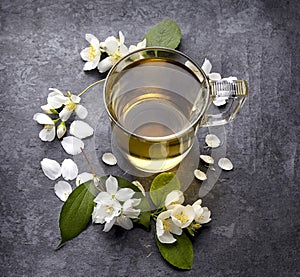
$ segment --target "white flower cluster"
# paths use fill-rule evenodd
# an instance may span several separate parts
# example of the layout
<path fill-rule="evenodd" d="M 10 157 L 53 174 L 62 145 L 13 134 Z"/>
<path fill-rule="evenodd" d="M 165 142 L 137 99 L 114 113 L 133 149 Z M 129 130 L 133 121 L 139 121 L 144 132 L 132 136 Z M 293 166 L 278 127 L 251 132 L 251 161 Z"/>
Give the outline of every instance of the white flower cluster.
<path fill-rule="evenodd" d="M 160 213 L 157 218 L 156 225 L 156 232 L 158 240 L 162 243 L 170 244 L 175 242 L 176 240 L 172 234 L 179 235 L 183 233 L 182 229 L 187 228 L 192 232 L 200 228 L 202 223 L 203 224 L 207 223 L 211 221 L 211 213 L 207 207 L 201 207 L 202 202 L 201 198 L 192 205 L 183 206 L 184 198 L 183 193 L 178 190 L 174 190 L 168 194 L 165 200 L 165 206 L 167 210 Z"/>
<path fill-rule="evenodd" d="M 125 229 L 129 230 L 133 228 L 133 224 L 132 219 L 137 219 L 140 213 L 140 209 L 133 208 L 140 204 L 141 199 L 132 198 L 135 193 L 132 189 L 128 188 L 122 188 L 118 190 L 118 182 L 116 178 L 110 175 L 105 184 L 106 190 L 99 193 L 94 200 L 96 205 L 92 214 L 92 219 L 94 223 L 105 224 L 103 231 L 107 232 L 111 229 L 113 225 L 119 225 Z"/>
<path fill-rule="evenodd" d="M 68 92 L 66 97 L 60 90 L 51 87 L 47 99 L 47 104 L 40 107 L 45 113 L 38 113 L 34 114 L 33 119 L 45 127 L 40 131 L 39 136 L 42 141 L 53 141 L 56 136 L 60 139 L 65 135 L 67 130 L 66 123 L 74 112 L 80 119 L 85 119 L 88 113 L 87 109 L 80 104 L 81 98 Z M 94 129 L 85 122 L 81 120 L 75 120 L 70 125 L 70 136 L 64 137 L 61 142 L 63 149 L 69 154 L 74 155 L 79 154 L 84 147 L 83 139 L 93 135 Z M 58 117 L 54 119 L 50 117 L 50 115 Z"/>
<path fill-rule="evenodd" d="M 119 38 L 113 37 L 115 36 L 110 36 L 106 38 L 104 42 L 100 42 L 94 35 L 90 34 L 85 35 L 86 40 L 90 43 L 90 46 L 82 50 L 80 54 L 81 58 L 86 62 L 83 68 L 84 71 L 88 71 L 96 68 L 97 67 L 100 73 L 106 72 L 120 59 L 126 55 L 138 49 L 145 48 L 146 46 L 146 39 L 136 45 L 131 45 L 129 48 L 124 44 L 125 40 L 123 33 L 120 30 L 119 34 Z M 106 56 L 104 59 L 100 61 L 102 54 Z"/>

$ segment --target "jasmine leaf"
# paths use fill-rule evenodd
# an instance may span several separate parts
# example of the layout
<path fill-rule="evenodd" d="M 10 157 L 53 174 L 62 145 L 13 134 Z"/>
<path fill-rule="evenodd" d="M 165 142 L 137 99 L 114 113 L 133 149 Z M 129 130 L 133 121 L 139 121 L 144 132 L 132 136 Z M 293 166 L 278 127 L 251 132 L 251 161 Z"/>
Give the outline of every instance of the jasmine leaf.
<path fill-rule="evenodd" d="M 174 173 L 170 172 L 165 172 L 156 176 L 152 182 L 150 189 L 150 196 L 153 202 L 157 207 L 161 207 L 164 206 L 164 202 L 166 197 L 171 191 L 176 190 L 180 190 L 180 184 L 178 179 Z"/>
<path fill-rule="evenodd" d="M 179 27 L 176 22 L 170 19 L 165 19 L 151 28 L 146 34 L 143 39 L 147 38 L 146 39 L 146 45 L 147 47 L 154 46 L 158 46 L 171 48 L 176 49 L 178 46 L 180 42 L 181 38 L 181 31 Z"/>
<path fill-rule="evenodd" d="M 183 234 L 179 236 L 175 235 L 173 236 L 178 240 L 174 243 L 170 244 L 164 244 L 159 241 L 157 237 L 156 238 L 156 242 L 159 250 L 164 259 L 169 263 L 174 266 L 180 269 L 188 270 L 192 268 L 194 257 L 193 249 L 191 241 L 185 233 L 181 233 Z"/>
<path fill-rule="evenodd" d="M 72 239 L 81 233 L 87 226 L 90 220 L 91 215 L 93 211 L 94 205 L 93 201 L 96 195 L 96 191 L 93 180 L 91 180 L 82 184 L 75 189 L 70 195 L 67 200 L 62 207 L 60 215 L 59 224 L 61 235 L 61 241 L 58 248 L 62 246 L 66 242 Z"/>

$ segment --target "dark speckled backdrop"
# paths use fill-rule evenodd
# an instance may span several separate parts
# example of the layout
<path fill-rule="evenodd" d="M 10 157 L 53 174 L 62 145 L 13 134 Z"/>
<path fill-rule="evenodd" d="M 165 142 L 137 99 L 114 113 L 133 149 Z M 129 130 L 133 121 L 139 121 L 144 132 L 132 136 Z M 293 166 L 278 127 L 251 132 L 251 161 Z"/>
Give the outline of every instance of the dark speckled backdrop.
<path fill-rule="evenodd" d="M 299 248 L 300 244 L 299 189 L 299 51 L 300 1 L 247 1 L 239 0 L 175 1 L 143 1 L 61 1 L 1 0 L 0 40 L 1 124 L 0 146 L 1 162 L 1 224 L 1 251 L 0 276 L 300 276 Z M 105 234 L 100 226 L 91 226 L 77 238 L 57 252 L 53 250 L 59 241 L 58 216 L 62 204 L 53 193 L 54 182 L 46 178 L 41 171 L 39 161 L 46 157 L 61 161 L 68 156 L 61 151 L 59 142 L 44 143 L 37 137 L 40 127 L 32 120 L 32 116 L 46 100 L 49 86 L 77 93 L 89 84 L 104 76 L 96 72 L 85 74 L 79 52 L 88 45 L 84 38 L 85 33 L 91 33 L 102 39 L 121 30 L 125 35 L 127 45 L 137 43 L 151 26 L 167 17 L 176 20 L 182 30 L 182 42 L 179 49 L 201 63 L 205 57 L 210 58 L 215 72 L 220 72 L 225 76 L 233 75 L 248 80 L 250 85 L 250 96 L 236 121 L 225 127 L 227 138 L 227 154 L 235 165 L 234 171 L 222 172 L 220 179 L 204 200 L 213 213 L 213 219 L 209 226 L 202 229 L 194 244 L 195 259 L 193 269 L 187 272 L 177 271 L 166 264 L 160 256 L 153 239 L 153 235 L 137 228 L 129 232 L 116 228 Z M 93 90 L 95 94 L 101 97 L 101 91 Z"/>

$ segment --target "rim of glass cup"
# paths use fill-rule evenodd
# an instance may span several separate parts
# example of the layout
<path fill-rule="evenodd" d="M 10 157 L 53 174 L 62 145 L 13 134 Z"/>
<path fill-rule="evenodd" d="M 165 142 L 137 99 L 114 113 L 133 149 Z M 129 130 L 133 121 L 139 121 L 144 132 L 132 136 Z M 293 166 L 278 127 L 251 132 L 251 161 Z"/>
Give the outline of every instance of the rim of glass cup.
<path fill-rule="evenodd" d="M 209 89 L 209 82 L 207 77 L 205 73 L 198 65 L 194 60 L 187 55 L 177 50 L 165 47 L 146 47 L 144 48 L 138 49 L 126 55 L 116 62 L 110 70 L 105 80 L 103 90 L 103 98 L 105 109 L 111 120 L 121 129 L 125 132 L 138 138 L 150 140 L 155 141 L 160 141 L 162 138 L 166 140 L 172 139 L 176 138 L 189 131 L 193 127 L 198 124 L 200 119 L 205 113 L 209 105 L 208 106 L 210 96 Z M 171 135 L 159 137 L 152 137 L 139 135 L 133 132 L 128 130 L 115 119 L 110 112 L 107 105 L 106 100 L 106 88 L 107 82 L 110 76 L 118 65 L 126 59 L 131 56 L 138 53 L 148 51 L 154 51 L 156 50 L 164 51 L 166 52 L 170 52 L 181 56 L 185 58 L 193 64 L 201 73 L 203 75 L 206 86 L 207 91 L 204 108 L 199 114 L 196 119 L 190 122 L 189 126 L 182 130 Z M 191 73 L 200 81 L 200 78 L 190 69 Z"/>

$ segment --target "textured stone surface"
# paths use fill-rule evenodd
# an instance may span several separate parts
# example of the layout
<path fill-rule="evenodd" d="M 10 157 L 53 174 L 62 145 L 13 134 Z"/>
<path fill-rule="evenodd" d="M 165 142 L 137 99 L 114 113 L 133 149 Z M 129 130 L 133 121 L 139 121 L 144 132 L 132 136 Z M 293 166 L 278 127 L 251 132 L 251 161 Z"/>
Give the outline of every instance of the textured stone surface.
<path fill-rule="evenodd" d="M 299 257 L 300 237 L 299 196 L 299 82 L 299 44 L 300 8 L 299 1 L 214 1 L 155 1 L 151 0 L 107 1 L 30 1 L 2 0 L 0 13 L 1 33 L 0 47 L 1 51 L 0 69 L 1 93 L 1 143 L 0 147 L 1 161 L 1 223 L 1 251 L 0 276 L 280 276 L 295 276 L 300 274 Z M 32 120 L 32 116 L 46 100 L 49 86 L 78 93 L 89 84 L 102 77 L 98 72 L 84 73 L 79 51 L 88 45 L 84 38 L 85 33 L 91 33 L 103 39 L 122 30 L 126 37 L 127 45 L 137 43 L 151 26 L 168 17 L 176 20 L 182 30 L 183 38 L 179 49 L 201 63 L 206 56 L 213 63 L 213 70 L 225 76 L 233 75 L 248 80 L 250 85 L 250 96 L 237 120 L 232 124 L 225 126 L 227 143 L 227 155 L 234 162 L 234 171 L 223 172 L 214 187 L 204 198 L 204 203 L 213 211 L 213 220 L 208 227 L 203 228 L 194 242 L 195 260 L 193 270 L 186 272 L 177 271 L 166 264 L 160 256 L 153 239 L 153 234 L 137 228 L 129 232 L 116 228 L 107 234 L 102 232 L 102 226 L 91 226 L 78 237 L 58 251 L 53 251 L 59 240 L 58 215 L 62 204 L 53 193 L 54 182 L 46 178 L 41 171 L 39 161 L 46 157 L 61 161 L 69 155 L 62 152 L 59 142 L 43 143 L 37 138 L 40 127 Z M 95 143 L 98 157 L 111 146 L 103 137 L 103 141 Z M 84 101 L 91 99 L 101 100 L 101 92 L 94 88 Z M 97 130 L 98 134 L 108 134 L 108 127 L 100 125 Z M 120 174 L 118 169 L 104 168 L 105 173 Z M 91 110 L 89 121 L 95 121 Z M 198 136 L 203 136 L 206 131 L 201 131 Z M 100 119 L 107 120 L 104 114 Z"/>

